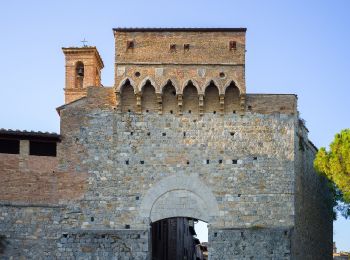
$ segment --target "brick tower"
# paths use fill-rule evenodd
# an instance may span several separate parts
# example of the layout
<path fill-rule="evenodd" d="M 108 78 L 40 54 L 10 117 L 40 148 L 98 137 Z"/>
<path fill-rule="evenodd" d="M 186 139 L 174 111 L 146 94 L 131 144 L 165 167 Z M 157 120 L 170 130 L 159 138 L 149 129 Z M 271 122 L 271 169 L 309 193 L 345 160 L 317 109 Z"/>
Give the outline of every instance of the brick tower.
<path fill-rule="evenodd" d="M 66 67 L 65 76 L 65 103 L 69 103 L 82 97 L 86 95 L 86 88 L 89 86 L 101 87 L 101 71 L 104 66 L 103 62 L 96 47 L 86 46 L 88 47 L 76 47 L 62 48 L 65 55 L 65 69 Z"/>

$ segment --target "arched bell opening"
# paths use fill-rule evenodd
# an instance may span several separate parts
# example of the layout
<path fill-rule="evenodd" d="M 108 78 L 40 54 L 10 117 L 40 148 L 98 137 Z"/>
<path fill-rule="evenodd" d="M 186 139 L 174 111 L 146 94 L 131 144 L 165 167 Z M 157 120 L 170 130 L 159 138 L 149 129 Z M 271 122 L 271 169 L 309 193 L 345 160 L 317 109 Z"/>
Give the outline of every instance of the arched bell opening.
<path fill-rule="evenodd" d="M 189 114 L 198 114 L 199 110 L 199 104 L 198 93 L 197 89 L 190 80 L 183 91 L 183 109 L 182 109 L 184 114 L 188 113 Z"/>
<path fill-rule="evenodd" d="M 84 66 L 83 62 L 79 61 L 76 63 L 75 70 L 75 88 L 83 88 L 84 84 Z"/>
<path fill-rule="evenodd" d="M 204 112 L 207 113 L 215 113 L 219 112 L 220 108 L 219 90 L 218 89 L 214 82 L 212 80 L 205 90 L 204 101 Z"/>
<path fill-rule="evenodd" d="M 126 80 L 124 84 L 122 85 L 120 89 L 121 95 L 121 111 L 124 112 L 136 112 L 136 97 L 134 91 L 134 87 L 131 85 L 129 80 Z"/>
<path fill-rule="evenodd" d="M 177 99 L 176 94 L 176 90 L 174 86 L 171 81 L 168 81 L 166 85 L 163 87 L 162 102 L 162 109 L 163 113 L 165 113 L 176 114 L 178 110 Z"/>
<path fill-rule="evenodd" d="M 240 111 L 240 92 L 238 88 L 234 82 L 232 80 L 231 82 L 227 87 L 225 91 L 224 105 L 224 109 L 225 113 L 235 113 L 239 111 Z"/>
<path fill-rule="evenodd" d="M 148 79 L 146 83 L 142 88 L 141 91 L 142 95 L 141 100 L 141 108 L 142 112 L 147 112 L 145 113 L 152 112 L 156 112 L 158 107 L 157 101 L 157 97 L 155 92 L 155 88 L 154 87 Z"/>

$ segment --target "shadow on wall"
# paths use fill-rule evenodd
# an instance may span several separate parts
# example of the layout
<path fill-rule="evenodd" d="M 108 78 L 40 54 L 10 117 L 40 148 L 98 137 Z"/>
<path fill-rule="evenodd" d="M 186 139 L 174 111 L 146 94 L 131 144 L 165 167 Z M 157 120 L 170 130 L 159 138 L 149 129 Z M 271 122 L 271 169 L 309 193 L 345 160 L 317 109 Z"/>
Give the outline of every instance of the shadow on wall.
<path fill-rule="evenodd" d="M 8 242 L 6 240 L 6 236 L 4 235 L 0 235 L 0 255 L 4 253 L 7 245 L 8 245 Z"/>

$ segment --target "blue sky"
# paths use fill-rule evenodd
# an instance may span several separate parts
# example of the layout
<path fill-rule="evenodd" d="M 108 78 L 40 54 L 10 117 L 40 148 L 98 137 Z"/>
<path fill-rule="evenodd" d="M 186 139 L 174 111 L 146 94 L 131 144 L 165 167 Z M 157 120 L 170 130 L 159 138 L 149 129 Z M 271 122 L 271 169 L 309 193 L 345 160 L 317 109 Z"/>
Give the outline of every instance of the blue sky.
<path fill-rule="evenodd" d="M 0 49 L 0 128 L 22 129 L 59 132 L 59 118 L 54 108 L 63 104 L 64 73 L 64 58 L 60 47 L 80 46 L 83 38 L 88 39 L 88 44 L 97 46 L 105 64 L 101 80 L 105 86 L 113 86 L 113 62 L 114 56 L 113 27 L 247 27 L 247 46 L 246 67 L 247 93 L 294 93 L 298 95 L 299 109 L 302 118 L 306 120 L 310 139 L 319 147 L 328 145 L 337 131 L 350 127 L 349 105 L 350 101 L 350 87 L 347 76 L 350 72 L 350 0 L 310 0 L 306 1 L 298 0 L 283 1 L 279 0 L 255 0 L 207 1 L 203 0 L 149 1 L 135 0 L 131 1 L 90 1 L 86 0 L 62 1 L 22 1 L 13 0 L 0 2 L 0 30 L 1 34 Z M 346 221 L 340 218 L 335 224 L 335 240 L 339 249 L 350 250 L 350 220 Z"/>

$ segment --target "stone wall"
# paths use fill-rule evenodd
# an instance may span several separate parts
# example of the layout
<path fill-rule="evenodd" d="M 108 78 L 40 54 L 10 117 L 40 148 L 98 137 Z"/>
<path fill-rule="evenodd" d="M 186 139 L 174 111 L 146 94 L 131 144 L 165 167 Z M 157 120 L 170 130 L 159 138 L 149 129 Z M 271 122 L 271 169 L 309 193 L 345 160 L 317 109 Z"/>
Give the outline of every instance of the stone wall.
<path fill-rule="evenodd" d="M 60 169 L 64 170 L 73 168 L 83 171 L 88 170 L 92 175 L 89 181 L 89 190 L 86 194 L 82 210 L 89 215 L 95 214 L 95 220 L 92 226 L 105 225 L 117 228 L 129 225 L 133 228 L 146 228 L 149 220 L 140 218 L 138 209 L 148 189 L 166 177 L 178 175 L 185 179 L 195 176 L 205 185 L 217 200 L 219 207 L 218 217 L 211 222 L 217 227 L 243 227 L 259 225 L 268 226 L 293 226 L 294 154 L 294 115 L 263 115 L 247 113 L 243 115 L 232 114 L 223 116 L 210 114 L 201 116 L 189 114 L 181 117 L 169 114 L 160 116 L 151 112 L 138 115 L 134 113 L 119 113 L 111 108 L 97 104 L 95 108 L 89 107 L 92 103 L 88 97 L 77 106 L 69 106 L 61 110 L 62 132 L 63 139 L 60 154 L 70 154 L 70 160 L 61 160 Z"/>
<path fill-rule="evenodd" d="M 332 237 L 333 233 L 332 216 L 333 209 L 330 191 L 328 188 L 328 181 L 323 177 L 318 175 L 313 168 L 313 162 L 317 149 L 308 141 L 307 134 L 307 130 L 301 121 L 298 121 L 295 142 L 295 224 L 293 242 L 293 259 L 332 259 Z"/>
<path fill-rule="evenodd" d="M 331 224 L 328 213 L 329 208 L 317 200 L 316 194 L 322 194 L 327 198 L 325 184 L 311 171 L 314 148 L 306 142 L 309 152 L 299 152 L 300 145 L 296 114 L 279 112 L 270 114 L 255 113 L 254 109 L 243 114 L 232 113 L 220 114 L 206 113 L 202 116 L 194 113 L 181 115 L 166 113 L 160 115 L 156 112 L 118 112 L 115 106 L 116 98 L 113 88 L 98 88 L 90 87 L 86 97 L 58 109 L 61 117 L 61 142 L 58 147 L 58 158 L 51 158 L 52 162 L 31 155 L 26 160 L 20 159 L 22 155 L 2 155 L 3 182 L 8 188 L 1 189 L 1 235 L 6 246 L 5 256 L 25 256 L 37 259 L 41 252 L 48 256 L 89 258 L 118 256 L 127 259 L 146 259 L 150 255 L 148 233 L 150 223 L 168 217 L 193 217 L 209 222 L 209 247 L 211 259 L 224 259 L 230 255 L 237 259 L 253 257 L 285 259 L 306 257 L 323 251 L 326 256 L 330 250 L 321 246 L 331 241 Z M 260 109 L 273 112 L 275 102 L 280 102 L 277 96 L 273 96 L 270 102 L 261 102 Z M 294 102 L 293 96 L 281 96 L 282 100 L 288 98 Z M 317 214 L 321 213 L 326 216 L 322 221 Z M 322 226 L 327 227 L 320 232 Z"/>
<path fill-rule="evenodd" d="M 209 259 L 216 260 L 248 259 L 291 259 L 291 230 L 287 228 L 258 228 L 242 229 L 234 229 L 212 230 L 209 234 L 209 240 L 211 241 L 209 249 Z"/>

